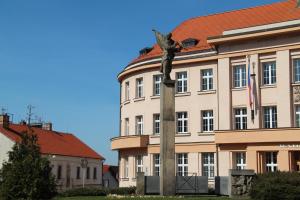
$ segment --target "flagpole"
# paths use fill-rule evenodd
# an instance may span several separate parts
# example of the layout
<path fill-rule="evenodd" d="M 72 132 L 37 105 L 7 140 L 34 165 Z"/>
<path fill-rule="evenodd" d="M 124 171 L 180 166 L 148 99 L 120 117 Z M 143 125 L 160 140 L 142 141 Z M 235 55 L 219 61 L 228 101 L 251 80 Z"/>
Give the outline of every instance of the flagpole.
<path fill-rule="evenodd" d="M 254 84 L 256 75 L 255 72 L 255 62 L 252 62 L 252 71 L 251 75 L 252 83 L 253 83 L 251 89 L 252 89 L 251 92 L 253 94 L 251 94 L 253 101 L 252 99 L 253 103 L 252 101 L 251 116 L 253 121 L 254 121 L 255 115 L 255 105 L 256 107 L 255 103 L 254 90 Z"/>

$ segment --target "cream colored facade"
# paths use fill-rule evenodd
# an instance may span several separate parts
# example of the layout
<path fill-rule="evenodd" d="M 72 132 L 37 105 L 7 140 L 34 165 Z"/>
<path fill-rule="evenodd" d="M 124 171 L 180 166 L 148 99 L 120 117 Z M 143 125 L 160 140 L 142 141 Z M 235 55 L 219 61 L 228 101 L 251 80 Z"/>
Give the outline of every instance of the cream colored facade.
<path fill-rule="evenodd" d="M 295 69 L 294 60 L 300 57 L 300 31 L 287 27 L 281 27 L 279 31 L 268 30 L 261 33 L 246 32 L 237 36 L 233 36 L 225 41 L 213 39 L 207 41 L 218 45 L 218 51 L 197 55 L 187 55 L 184 59 L 177 55 L 171 75 L 174 80 L 178 72 L 187 72 L 187 91 L 176 95 L 176 112 L 187 112 L 187 133 L 176 133 L 176 154 L 187 154 L 187 160 L 186 164 L 188 173 L 183 175 L 206 175 L 204 168 L 211 167 L 212 175 L 209 179 L 213 183 L 213 176 L 227 176 L 229 169 L 241 167 L 245 169 L 252 169 L 259 173 L 278 170 L 287 171 L 294 171 L 299 170 L 300 158 L 300 131 L 299 126 L 296 122 L 296 109 L 299 103 L 300 83 L 295 80 Z M 120 136 L 112 139 L 112 149 L 119 151 L 120 177 L 120 187 L 136 185 L 136 172 L 139 166 L 149 177 L 155 175 L 155 165 L 154 156 L 159 153 L 159 136 L 154 134 L 154 120 L 153 115 L 160 113 L 160 98 L 153 94 L 154 88 L 154 76 L 159 74 L 159 61 L 153 64 L 150 60 L 130 65 L 118 75 L 121 86 L 121 127 Z M 251 73 L 256 75 L 252 81 L 256 84 L 255 99 L 255 113 L 253 121 L 249 104 L 249 91 L 247 87 L 249 63 L 251 67 Z M 246 85 L 239 88 L 234 87 L 234 68 L 241 65 L 246 66 Z M 276 74 L 276 80 L 274 84 L 264 84 L 264 63 L 275 62 Z M 236 130 L 236 123 L 235 110 L 245 108 L 247 112 L 246 116 L 247 130 Z M 276 128 L 266 128 L 266 108 L 275 107 L 277 111 Z M 201 72 L 206 69 L 212 69 L 213 88 L 207 91 L 202 90 L 203 77 Z M 203 111 L 213 111 L 213 132 L 203 132 Z M 142 98 L 136 98 L 137 89 L 136 80 L 143 78 L 143 93 Z M 143 130 L 141 135 L 137 134 L 137 116 L 143 116 Z M 143 162 L 141 167 L 141 163 L 137 161 L 138 156 L 142 156 Z M 210 164 L 205 163 L 210 156 Z"/>

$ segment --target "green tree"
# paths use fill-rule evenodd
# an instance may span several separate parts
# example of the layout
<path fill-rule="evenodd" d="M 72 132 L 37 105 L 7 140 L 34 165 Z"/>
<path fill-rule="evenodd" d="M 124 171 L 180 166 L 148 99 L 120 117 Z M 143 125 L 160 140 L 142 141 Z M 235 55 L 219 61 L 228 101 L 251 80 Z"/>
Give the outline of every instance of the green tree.
<path fill-rule="evenodd" d="M 21 134 L 21 141 L 16 143 L 13 148 L 9 153 L 9 157 L 8 161 L 4 163 L 2 168 L 0 171 L 0 199 L 7 200 L 34 200 L 51 199 L 56 193 L 56 186 L 55 179 L 51 172 L 50 163 L 48 159 L 41 156 L 40 152 L 40 148 L 37 142 L 37 135 L 32 134 L 32 130 Z"/>

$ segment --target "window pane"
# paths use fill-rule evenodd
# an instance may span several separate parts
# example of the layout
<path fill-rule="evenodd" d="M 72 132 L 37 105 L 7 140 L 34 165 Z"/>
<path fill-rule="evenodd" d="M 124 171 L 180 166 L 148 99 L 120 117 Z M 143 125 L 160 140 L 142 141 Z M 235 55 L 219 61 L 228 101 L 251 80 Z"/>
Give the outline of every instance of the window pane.
<path fill-rule="evenodd" d="M 202 174 L 204 176 L 208 176 L 206 177 L 213 178 L 214 176 L 214 153 L 203 153 L 202 156 L 202 166 L 203 164 L 202 169 L 203 169 Z"/>
<path fill-rule="evenodd" d="M 177 73 L 176 77 L 177 79 L 177 93 L 183 93 L 187 92 L 187 72 L 181 72 Z"/>
<path fill-rule="evenodd" d="M 300 127 L 300 106 L 296 106 L 296 110 L 295 108 L 296 112 L 296 118 L 295 116 L 296 121 L 296 125 L 294 126 L 299 127 Z"/>
<path fill-rule="evenodd" d="M 233 71 L 234 75 L 233 73 L 234 81 L 234 87 L 238 87 L 237 88 L 241 87 L 245 87 L 246 85 L 246 65 L 239 65 L 232 68 L 234 69 Z"/>
<path fill-rule="evenodd" d="M 213 111 L 203 111 L 202 114 L 202 128 L 203 132 L 212 132 L 214 130 L 213 123 L 214 123 L 213 120 Z"/>
<path fill-rule="evenodd" d="M 300 82 L 300 59 L 295 59 L 293 60 L 294 70 L 294 81 L 296 82 Z"/>
<path fill-rule="evenodd" d="M 240 130 L 247 129 L 247 109 L 245 108 L 237 108 L 239 109 L 235 109 L 235 126 L 236 130 Z"/>
<path fill-rule="evenodd" d="M 267 62 L 263 63 L 263 81 L 264 85 L 271 85 L 276 83 L 276 63 L 274 62 Z"/>
<path fill-rule="evenodd" d="M 202 70 L 202 90 L 212 90 L 213 88 L 213 70 L 211 69 L 205 69 L 207 70 Z"/>

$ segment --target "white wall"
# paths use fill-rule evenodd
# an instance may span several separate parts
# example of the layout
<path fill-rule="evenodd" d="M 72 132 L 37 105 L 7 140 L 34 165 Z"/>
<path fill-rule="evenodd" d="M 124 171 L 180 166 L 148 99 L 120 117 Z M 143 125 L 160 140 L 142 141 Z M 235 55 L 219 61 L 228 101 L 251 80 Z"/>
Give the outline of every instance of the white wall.
<path fill-rule="evenodd" d="M 0 133 L 0 168 L 2 168 L 3 163 L 8 160 L 8 153 L 12 148 L 14 144 L 14 141 L 13 141 L 4 135 Z"/>

